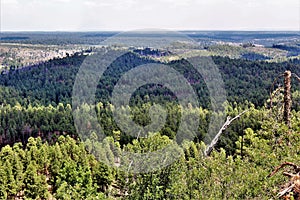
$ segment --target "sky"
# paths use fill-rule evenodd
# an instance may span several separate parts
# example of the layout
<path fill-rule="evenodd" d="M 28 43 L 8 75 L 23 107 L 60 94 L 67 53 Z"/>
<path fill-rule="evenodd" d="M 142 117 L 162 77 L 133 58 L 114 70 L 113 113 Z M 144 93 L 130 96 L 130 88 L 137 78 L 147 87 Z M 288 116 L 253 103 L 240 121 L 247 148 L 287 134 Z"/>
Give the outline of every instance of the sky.
<path fill-rule="evenodd" d="M 1 23 L 0 27 L 1 31 L 126 31 L 142 29 L 189 30 L 287 30 L 300 31 L 300 0 L 0 0 L 1 4 Z"/>

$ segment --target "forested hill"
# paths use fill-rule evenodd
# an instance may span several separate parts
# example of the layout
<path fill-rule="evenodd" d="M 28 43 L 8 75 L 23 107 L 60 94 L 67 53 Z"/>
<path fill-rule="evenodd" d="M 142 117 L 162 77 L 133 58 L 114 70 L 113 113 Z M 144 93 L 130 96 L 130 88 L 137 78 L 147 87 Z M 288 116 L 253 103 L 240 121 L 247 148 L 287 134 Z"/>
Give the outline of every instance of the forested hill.
<path fill-rule="evenodd" d="M 0 82 L 1 90 L 0 103 L 13 105 L 17 102 L 25 106 L 38 104 L 43 105 L 56 105 L 59 103 L 71 103 L 71 97 L 74 81 L 79 68 L 86 57 L 82 55 L 77 54 L 73 56 L 61 59 L 54 59 L 44 63 L 16 70 L 12 70 L 7 73 L 3 72 L 0 76 Z M 234 102 L 241 103 L 247 100 L 253 103 L 257 106 L 262 106 L 269 97 L 270 88 L 274 79 L 280 74 L 286 70 L 290 70 L 296 73 L 300 74 L 300 64 L 299 60 L 292 60 L 288 62 L 278 63 L 270 63 L 262 61 L 249 61 L 242 59 L 232 59 L 225 57 L 213 57 L 213 60 L 218 66 L 224 81 L 229 101 Z M 107 101 L 115 85 L 122 74 L 131 69 L 142 64 L 157 62 L 146 58 L 142 58 L 133 53 L 127 53 L 113 63 L 101 78 L 97 92 L 98 101 Z M 170 61 L 169 65 L 184 75 L 199 95 L 199 99 L 201 107 L 209 107 L 209 101 L 207 89 L 201 77 L 191 66 L 186 60 Z M 166 93 L 170 96 L 173 96 L 167 89 L 159 86 L 149 86 L 153 95 L 159 96 Z M 145 90 L 141 89 L 135 97 L 141 99 L 146 95 Z"/>

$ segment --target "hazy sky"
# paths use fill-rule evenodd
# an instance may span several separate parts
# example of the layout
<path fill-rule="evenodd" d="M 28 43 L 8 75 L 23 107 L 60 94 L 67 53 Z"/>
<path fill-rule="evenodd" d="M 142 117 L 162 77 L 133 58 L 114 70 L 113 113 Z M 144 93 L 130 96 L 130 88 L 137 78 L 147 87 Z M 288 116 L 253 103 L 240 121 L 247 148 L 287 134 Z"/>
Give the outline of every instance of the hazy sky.
<path fill-rule="evenodd" d="M 300 0 L 1 0 L 1 31 L 18 31 L 25 30 L 48 31 L 90 31 L 113 30 L 129 30 L 151 28 L 182 30 L 293 30 L 300 31 Z"/>

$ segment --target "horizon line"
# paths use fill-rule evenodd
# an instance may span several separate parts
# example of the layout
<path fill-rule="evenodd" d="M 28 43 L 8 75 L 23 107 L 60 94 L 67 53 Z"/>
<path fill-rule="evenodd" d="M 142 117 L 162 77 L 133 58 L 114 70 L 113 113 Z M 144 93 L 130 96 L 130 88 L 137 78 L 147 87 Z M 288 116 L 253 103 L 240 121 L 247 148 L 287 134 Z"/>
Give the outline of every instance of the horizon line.
<path fill-rule="evenodd" d="M 266 29 L 251 29 L 247 30 L 243 29 L 179 29 L 175 30 L 169 29 L 152 29 L 152 31 L 164 31 L 177 32 L 175 31 L 182 32 L 194 32 L 192 31 L 201 32 L 299 32 L 300 35 L 300 30 L 286 29 L 272 29 L 274 30 Z M 42 32 L 40 33 L 46 32 L 69 33 L 98 32 L 115 32 L 119 33 L 124 32 L 132 32 L 145 30 L 145 32 L 147 31 L 151 31 L 151 29 L 136 29 L 134 30 L 0 30 L 0 33 L 7 33 L 11 32 L 18 33 L 24 32 L 22 33 L 29 32 L 27 33 L 33 32 L 37 32 L 35 33 Z"/>

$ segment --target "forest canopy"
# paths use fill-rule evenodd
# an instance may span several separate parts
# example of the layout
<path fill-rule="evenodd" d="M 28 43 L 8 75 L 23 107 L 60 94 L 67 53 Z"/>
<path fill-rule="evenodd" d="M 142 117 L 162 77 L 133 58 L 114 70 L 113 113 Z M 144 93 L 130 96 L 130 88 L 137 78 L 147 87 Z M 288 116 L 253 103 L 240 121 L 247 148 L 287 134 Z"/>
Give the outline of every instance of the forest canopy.
<path fill-rule="evenodd" d="M 121 56 L 111 64 L 100 79 L 95 94 L 95 102 L 85 102 L 75 107 L 72 103 L 72 93 L 77 74 L 87 55 L 79 53 L 63 58 L 56 58 L 43 63 L 21 68 L 13 68 L 0 74 L 0 172 L 1 176 L 0 191 L 0 198 L 5 199 L 151 199 L 264 199 L 275 198 L 281 186 L 287 179 L 279 175 L 267 177 L 282 162 L 290 162 L 299 163 L 300 106 L 297 101 L 300 97 L 298 80 L 292 81 L 293 103 L 290 126 L 284 123 L 282 112 L 283 91 L 279 88 L 284 84 L 280 79 L 272 85 L 275 79 L 287 69 L 296 74 L 300 74 L 300 60 L 294 59 L 279 63 L 256 60 L 256 54 L 246 54 L 247 59 L 234 59 L 216 56 L 212 58 L 218 68 L 223 79 L 227 96 L 224 113 L 217 113 L 213 111 L 208 89 L 203 78 L 185 58 L 164 63 L 141 54 L 161 55 L 158 50 L 145 49 L 144 51 L 132 51 Z M 111 97 L 114 87 L 125 73 L 138 66 L 149 63 L 164 64 L 179 72 L 189 83 L 198 96 L 199 106 L 190 104 L 188 109 L 182 109 L 174 92 L 160 84 L 148 84 L 138 88 L 131 97 L 129 117 L 137 124 L 144 126 L 151 124 L 151 107 L 158 105 L 157 109 L 158 113 L 166 112 L 165 124 L 160 130 L 152 133 L 147 137 L 127 135 L 119 126 L 131 128 L 129 124 L 119 124 L 115 121 L 113 112 L 115 108 L 111 101 Z M 191 141 L 183 141 L 182 151 L 177 160 L 166 167 L 149 173 L 135 173 L 129 170 L 121 170 L 121 166 L 131 162 L 121 159 L 122 152 L 139 153 L 156 151 L 174 143 L 183 115 L 190 122 L 190 126 L 184 127 L 185 134 L 194 136 Z M 225 129 L 210 156 L 205 155 L 206 146 L 204 142 L 212 116 L 233 118 L 244 111 L 248 111 Z M 80 138 L 74 120 L 77 116 L 83 118 L 80 123 L 82 134 L 90 137 Z M 105 137 L 98 144 L 99 134 L 92 130 L 96 126 L 102 126 Z M 273 106 L 270 110 L 270 93 L 274 87 L 272 99 Z M 198 126 L 196 133 L 191 128 L 194 124 Z M 96 112 L 95 118 L 85 114 Z M 126 106 L 120 110 L 127 114 Z M 297 198 L 297 193 L 290 193 Z"/>

